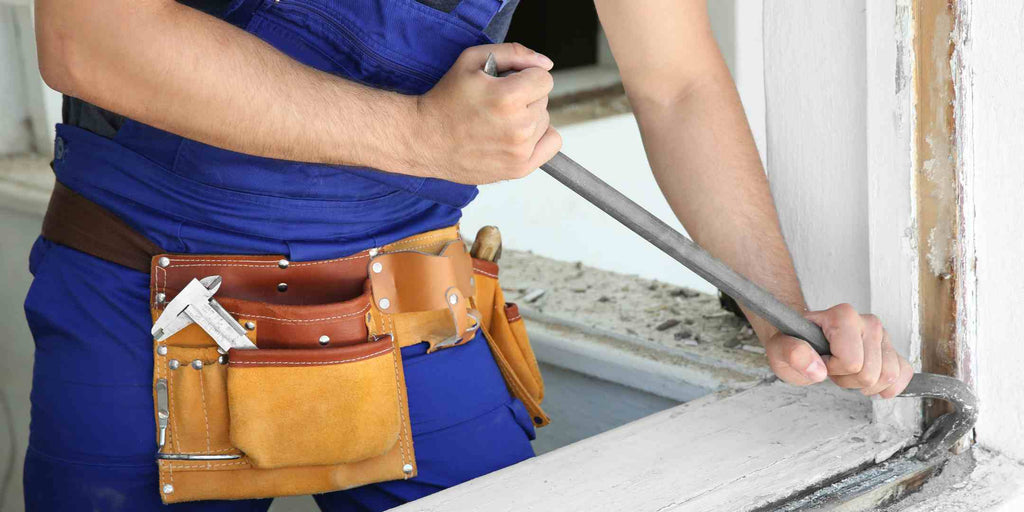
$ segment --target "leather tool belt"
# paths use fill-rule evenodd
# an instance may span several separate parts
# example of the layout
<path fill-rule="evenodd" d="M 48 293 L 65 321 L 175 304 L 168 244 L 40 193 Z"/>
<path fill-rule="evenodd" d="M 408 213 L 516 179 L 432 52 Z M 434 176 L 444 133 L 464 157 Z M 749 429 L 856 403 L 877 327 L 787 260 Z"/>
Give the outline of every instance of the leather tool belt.
<path fill-rule="evenodd" d="M 150 307 L 154 322 L 188 282 L 217 274 L 223 279 L 215 300 L 240 324 L 257 349 L 232 349 L 225 355 L 207 332 L 194 323 L 153 345 L 155 437 L 161 496 L 165 503 L 212 499 L 241 499 L 330 492 L 382 481 L 411 478 L 417 474 L 400 348 L 421 343 L 430 344 L 427 353 L 467 343 L 481 330 L 511 393 L 523 402 L 538 427 L 550 421 L 541 408 L 543 381 L 515 304 L 505 304 L 495 263 L 470 258 L 455 226 L 424 233 L 378 248 L 333 260 L 292 262 L 280 256 L 168 254 L 108 211 L 57 183 L 42 227 L 45 238 L 95 256 L 150 273 Z"/>

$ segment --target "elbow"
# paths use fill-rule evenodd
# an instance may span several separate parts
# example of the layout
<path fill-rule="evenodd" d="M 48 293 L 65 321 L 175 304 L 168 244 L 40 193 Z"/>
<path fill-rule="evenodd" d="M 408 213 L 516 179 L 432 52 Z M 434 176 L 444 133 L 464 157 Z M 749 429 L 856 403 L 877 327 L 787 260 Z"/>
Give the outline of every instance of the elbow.
<path fill-rule="evenodd" d="M 69 52 L 65 51 L 67 41 L 49 41 L 45 42 L 37 40 L 39 69 L 41 77 L 45 84 L 52 89 L 65 94 L 74 95 L 73 65 L 69 60 Z"/>
<path fill-rule="evenodd" d="M 629 101 L 635 110 L 664 111 L 675 108 L 690 101 L 709 90 L 718 90 L 724 86 L 733 87 L 731 79 L 727 74 L 723 76 L 709 73 L 700 76 L 680 77 L 663 77 L 659 79 L 651 79 L 624 84 Z"/>
<path fill-rule="evenodd" d="M 75 96 L 78 82 L 77 76 L 80 64 L 77 55 L 82 53 L 76 49 L 81 45 L 73 30 L 66 30 L 60 27 L 60 23 L 47 23 L 46 18 L 37 15 L 36 26 L 36 40 L 38 65 L 41 77 L 45 84 L 52 89 L 65 94 Z"/>

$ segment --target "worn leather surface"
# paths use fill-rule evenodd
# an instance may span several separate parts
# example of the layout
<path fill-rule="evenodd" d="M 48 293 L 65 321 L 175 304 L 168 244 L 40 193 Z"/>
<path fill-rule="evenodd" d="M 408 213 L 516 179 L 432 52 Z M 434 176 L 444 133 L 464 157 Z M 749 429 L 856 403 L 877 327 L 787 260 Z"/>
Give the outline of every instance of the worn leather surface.
<path fill-rule="evenodd" d="M 348 388 L 379 401 L 378 395 L 390 390 L 395 395 L 386 399 L 395 409 L 365 421 L 382 431 L 370 453 L 391 442 L 384 453 L 362 460 L 347 463 L 266 469 L 237 448 L 231 437 L 233 404 L 229 404 L 229 365 L 220 363 L 217 348 L 210 337 L 195 325 L 191 325 L 159 344 L 167 349 L 165 355 L 154 349 L 154 379 L 166 379 L 168 384 L 170 418 L 163 453 L 241 455 L 238 459 L 214 461 L 177 460 L 158 460 L 161 488 L 170 483 L 175 492 L 160 494 L 166 503 L 211 499 L 234 499 L 328 492 L 376 482 L 415 477 L 415 461 L 399 347 L 394 340 L 385 337 L 359 347 L 302 351 L 316 356 L 346 351 L 356 357 L 375 354 L 373 368 L 362 366 L 359 372 L 350 372 L 347 378 L 364 382 L 363 373 L 381 376 L 385 369 L 387 378 L 374 378 L 369 386 L 348 384 Z M 279 415 L 301 421 L 310 414 L 297 408 L 339 394 L 331 382 L 339 378 L 337 370 L 323 379 L 303 371 L 356 367 L 358 362 L 340 364 L 300 366 L 302 370 L 283 366 L 266 366 L 241 369 L 250 376 L 236 376 L 236 394 L 251 386 L 253 393 L 244 395 L 262 406 L 273 406 Z M 290 425 L 292 438 L 283 447 L 293 446 L 300 435 L 318 435 L 316 430 Z M 330 387 L 320 390 L 301 387 L 305 378 Z M 280 382 L 292 382 L 287 387 L 290 393 L 279 393 L 274 390 Z M 397 439 L 392 438 L 393 422 L 398 421 Z M 317 461 L 325 460 L 318 442 Z M 354 456 L 350 453 L 332 453 L 331 457 Z M 274 375 L 255 375 L 260 372 L 284 371 Z M 271 457 L 269 464 L 282 463 L 280 458 Z M 409 473 L 402 471 L 406 463 L 414 469 Z M 169 364 L 172 359 L 179 362 L 175 370 Z M 197 360 L 202 362 L 200 370 L 192 364 Z M 250 337 L 258 336 L 258 328 L 249 333 Z M 154 321 L 161 311 L 152 309 Z M 251 418 L 253 409 L 242 407 Z M 297 452 L 310 454 L 308 446 Z M 344 448 L 352 444 L 337 443 Z"/>
<path fill-rule="evenodd" d="M 281 305 L 320 305 L 342 302 L 358 297 L 363 293 L 368 274 L 369 250 L 348 257 L 308 262 L 288 262 L 285 268 L 280 267 L 284 256 L 270 255 L 243 256 L 237 255 L 158 254 L 153 256 L 147 269 L 151 275 L 151 306 L 161 309 L 193 278 L 220 275 L 224 279 L 216 296 Z M 459 239 L 458 226 L 428 232 L 384 246 L 377 252 L 384 253 L 398 251 L 419 251 L 435 253 L 446 244 Z M 165 303 L 156 301 L 156 293 L 164 293 Z M 167 258 L 167 266 L 159 266 L 160 258 Z M 281 283 L 288 285 L 285 291 L 278 291 Z"/>
<path fill-rule="evenodd" d="M 395 251 L 376 256 L 370 262 L 370 279 L 373 296 L 371 315 L 385 315 L 379 320 L 394 325 L 408 325 L 412 318 L 427 320 L 426 329 L 420 328 L 419 337 L 430 344 L 428 352 L 465 343 L 474 338 L 478 315 L 467 298 L 473 296 L 474 282 L 471 259 L 461 239 L 444 244 L 438 255 L 416 250 Z M 402 347 L 414 342 L 411 333 L 396 334 Z"/>
<path fill-rule="evenodd" d="M 259 334 L 255 342 L 260 349 L 321 348 L 320 337 L 328 336 L 327 348 L 364 343 L 368 335 L 363 317 L 368 311 L 371 297 L 368 280 L 361 295 L 343 302 L 300 306 L 241 300 L 229 297 L 217 298 L 218 302 L 243 325 L 257 325 Z"/>
<path fill-rule="evenodd" d="M 371 266 L 378 265 L 379 271 L 370 271 L 370 276 L 375 304 L 381 305 L 381 300 L 388 300 L 389 306 L 383 310 L 387 313 L 397 313 L 443 309 L 448 306 L 449 296 L 445 293 L 453 284 L 465 296 L 473 296 L 472 273 L 472 263 L 464 245 L 459 239 L 446 245 L 440 254 L 432 254 L 411 250 L 391 252 L 377 256 L 372 259 Z"/>
<path fill-rule="evenodd" d="M 130 227 L 121 219 L 104 208 L 76 193 L 59 182 L 56 181 L 42 225 L 42 236 L 48 240 L 68 246 L 85 253 L 143 272 L 148 271 L 151 256 L 163 251 L 147 238 Z"/>
<path fill-rule="evenodd" d="M 154 347 L 154 379 L 168 379 L 171 413 L 164 453 L 239 454 L 240 459 L 216 461 L 159 460 L 160 483 L 174 485 L 174 493 L 161 495 L 167 503 L 207 499 L 232 499 L 320 493 L 415 476 L 416 468 L 400 348 L 427 341 L 432 351 L 456 338 L 456 345 L 472 339 L 476 328 L 483 328 L 492 352 L 511 392 L 524 403 L 539 427 L 550 421 L 540 407 L 544 386 L 524 329 L 514 307 L 505 307 L 494 263 L 471 260 L 454 227 L 424 234 L 381 248 L 372 260 L 368 253 L 326 262 L 292 263 L 282 270 L 276 257 L 246 256 L 165 255 L 170 261 L 161 268 L 158 255 L 151 260 L 151 311 L 155 321 L 164 304 L 191 279 L 220 274 L 225 279 L 215 298 L 243 325 L 249 323 L 247 334 L 261 350 L 233 351 L 222 365 L 214 341 L 194 324 Z M 376 303 L 377 293 L 390 293 L 397 301 L 384 312 Z M 287 276 L 288 292 L 277 292 L 278 276 Z M 379 289 L 370 275 L 378 275 L 385 279 Z M 322 334 L 331 338 L 325 347 L 318 343 Z M 371 264 L 379 260 L 382 272 L 374 273 Z M 170 370 L 169 359 L 179 360 L 178 369 Z M 157 293 L 165 293 L 165 303 L 157 303 Z M 201 360 L 201 370 L 192 367 L 193 360 Z M 162 344 L 168 349 L 162 356 L 156 349 Z"/>
<path fill-rule="evenodd" d="M 257 468 L 269 468 L 350 463 L 381 456 L 394 447 L 407 416 L 400 413 L 398 406 L 405 391 L 398 388 L 399 376 L 398 348 L 389 335 L 377 341 L 354 346 L 317 350 L 232 350 L 229 354 L 228 379 L 231 443 L 242 451 Z"/>
<path fill-rule="evenodd" d="M 473 259 L 476 288 L 474 303 L 480 313 L 483 329 L 496 361 L 512 394 L 522 401 L 531 415 L 536 426 L 541 427 L 550 423 L 550 419 L 540 406 L 544 396 L 544 383 L 521 317 L 515 304 L 505 304 L 504 296 L 498 281 L 498 265 L 492 262 Z"/>
<path fill-rule="evenodd" d="M 335 365 L 350 363 L 356 363 L 391 352 L 392 340 L 390 335 L 385 335 L 373 340 L 358 344 L 335 348 L 313 349 L 261 349 L 257 350 L 231 349 L 228 354 L 228 362 L 229 368 L 245 368 L 279 366 L 284 367 Z"/>

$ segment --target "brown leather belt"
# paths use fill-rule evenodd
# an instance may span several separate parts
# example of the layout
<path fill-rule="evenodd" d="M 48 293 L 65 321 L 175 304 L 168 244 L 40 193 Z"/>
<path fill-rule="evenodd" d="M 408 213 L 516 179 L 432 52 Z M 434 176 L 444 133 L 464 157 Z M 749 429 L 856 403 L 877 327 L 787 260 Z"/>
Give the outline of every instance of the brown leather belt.
<path fill-rule="evenodd" d="M 472 326 L 465 298 L 473 296 L 473 263 L 460 239 L 457 226 L 426 232 L 378 248 L 335 259 L 294 263 L 279 255 L 219 255 L 169 254 L 107 210 L 57 182 L 43 224 L 42 237 L 86 253 L 151 275 L 151 308 L 161 310 L 190 280 L 218 274 L 224 279 L 217 295 L 218 301 L 251 331 L 259 348 L 307 348 L 323 346 L 337 347 L 368 341 L 367 315 L 372 303 L 388 313 L 436 310 L 437 322 L 447 324 L 445 331 L 451 331 L 452 317 L 460 333 Z M 446 302 L 452 295 L 458 310 L 445 315 Z M 438 335 L 431 342 L 432 347 L 451 337 Z M 447 258 L 424 257 L 437 255 L 445 250 Z M 411 279 L 416 286 L 400 286 Z"/>

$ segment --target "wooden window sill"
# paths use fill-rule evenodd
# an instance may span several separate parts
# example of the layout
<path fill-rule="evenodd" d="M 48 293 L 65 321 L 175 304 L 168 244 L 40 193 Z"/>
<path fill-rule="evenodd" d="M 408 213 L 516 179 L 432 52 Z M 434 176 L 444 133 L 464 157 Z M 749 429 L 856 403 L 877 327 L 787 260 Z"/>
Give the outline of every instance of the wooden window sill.
<path fill-rule="evenodd" d="M 452 488 L 394 510 L 461 511 L 581 510 L 594 511 L 648 510 L 745 511 L 770 506 L 859 467 L 885 460 L 912 441 L 910 435 L 871 423 L 871 401 L 855 393 L 844 391 L 830 384 L 799 388 L 773 382 L 739 392 L 727 391 L 675 407 Z"/>

